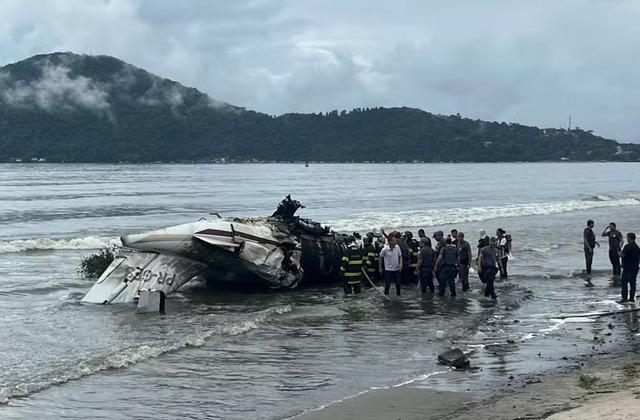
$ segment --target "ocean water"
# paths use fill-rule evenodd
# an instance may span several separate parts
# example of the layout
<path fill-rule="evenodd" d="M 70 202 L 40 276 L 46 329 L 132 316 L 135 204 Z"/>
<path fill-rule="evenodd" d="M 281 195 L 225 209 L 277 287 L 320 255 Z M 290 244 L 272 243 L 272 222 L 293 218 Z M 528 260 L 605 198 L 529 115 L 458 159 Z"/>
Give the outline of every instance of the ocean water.
<path fill-rule="evenodd" d="M 613 219 L 622 231 L 640 231 L 640 165 L 629 163 L 520 163 L 505 164 L 299 165 L 58 165 L 50 164 L 0 165 L 0 418 L 275 418 L 290 417 L 371 389 L 406 384 L 412 386 L 469 390 L 481 395 L 486 386 L 507 386 L 511 377 L 531 377 L 589 358 L 624 351 L 637 345 L 638 320 L 633 313 L 610 320 L 585 315 L 590 312 L 619 310 L 617 284 L 611 279 L 604 239 L 596 254 L 593 277 L 583 277 L 582 230 L 588 217 L 595 219 L 597 232 Z M 215 212 L 225 216 L 270 215 L 284 195 L 290 193 L 308 207 L 299 213 L 346 232 L 375 229 L 460 229 L 473 245 L 479 229 L 504 228 L 513 235 L 514 259 L 510 264 L 511 280 L 498 284 L 498 303 L 482 298 L 478 278 L 471 276 L 472 291 L 455 299 L 423 297 L 408 285 L 401 299 L 386 301 L 372 289 L 355 298 L 344 298 L 340 286 L 268 293 L 258 293 L 191 288 L 168 298 L 167 314 L 136 314 L 131 306 L 104 306 L 79 303 L 93 282 L 77 275 L 80 258 L 118 240 L 119 235 L 193 221 Z M 465 349 L 481 371 L 467 372 L 452 380 L 436 362 L 437 353 L 453 345 Z"/>

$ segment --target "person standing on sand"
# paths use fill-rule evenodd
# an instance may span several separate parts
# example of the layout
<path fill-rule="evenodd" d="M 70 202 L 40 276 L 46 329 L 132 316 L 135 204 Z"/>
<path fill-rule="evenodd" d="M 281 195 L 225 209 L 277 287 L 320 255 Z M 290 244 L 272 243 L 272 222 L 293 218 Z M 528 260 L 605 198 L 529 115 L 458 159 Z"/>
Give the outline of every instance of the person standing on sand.
<path fill-rule="evenodd" d="M 490 297 L 495 300 L 497 296 L 495 292 L 494 285 L 495 277 L 500 268 L 501 262 L 499 256 L 499 251 L 497 247 L 497 240 L 493 236 L 490 240 L 490 245 L 485 247 L 480 250 L 477 266 L 477 270 L 481 280 L 485 285 L 485 289 L 484 293 L 485 297 Z"/>
<path fill-rule="evenodd" d="M 627 243 L 621 251 L 622 264 L 621 291 L 623 303 L 628 301 L 631 302 L 635 301 L 636 281 L 640 264 L 640 247 L 635 243 L 636 235 L 632 232 L 627 234 Z M 629 293 L 628 292 L 628 285 L 630 286 Z"/>
<path fill-rule="evenodd" d="M 620 256 L 620 252 L 622 247 L 623 237 L 621 233 L 617 230 L 616 223 L 610 222 L 608 226 L 603 230 L 602 237 L 607 236 L 609 243 L 609 258 L 612 265 L 613 272 L 613 276 L 620 276 L 621 272 Z"/>
<path fill-rule="evenodd" d="M 586 267 L 586 274 L 592 274 L 592 265 L 594 253 L 594 249 L 596 245 L 600 246 L 596 241 L 596 237 L 593 230 L 594 226 L 594 220 L 587 220 L 587 226 L 584 230 L 583 235 L 583 243 L 585 259 Z"/>
<path fill-rule="evenodd" d="M 384 292 L 385 296 L 389 294 L 390 286 L 392 282 L 395 284 L 396 291 L 396 295 L 401 296 L 401 274 L 403 267 L 403 259 L 402 252 L 396 242 L 396 235 L 392 232 L 388 237 L 388 244 L 381 250 L 379 257 L 379 272 L 384 274 L 385 285 Z"/>

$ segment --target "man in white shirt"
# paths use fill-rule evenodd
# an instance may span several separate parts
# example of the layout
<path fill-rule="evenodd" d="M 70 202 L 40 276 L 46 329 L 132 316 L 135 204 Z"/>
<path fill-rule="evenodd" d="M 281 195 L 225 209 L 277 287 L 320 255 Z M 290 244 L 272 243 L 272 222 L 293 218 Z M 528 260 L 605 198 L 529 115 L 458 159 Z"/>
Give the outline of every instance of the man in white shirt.
<path fill-rule="evenodd" d="M 401 296 L 401 273 L 403 269 L 402 253 L 399 246 L 397 246 L 395 236 L 392 232 L 388 237 L 388 244 L 381 250 L 379 258 L 379 268 L 380 272 L 384 272 L 385 285 L 384 294 L 388 296 L 392 281 L 395 285 L 396 291 L 396 295 Z"/>

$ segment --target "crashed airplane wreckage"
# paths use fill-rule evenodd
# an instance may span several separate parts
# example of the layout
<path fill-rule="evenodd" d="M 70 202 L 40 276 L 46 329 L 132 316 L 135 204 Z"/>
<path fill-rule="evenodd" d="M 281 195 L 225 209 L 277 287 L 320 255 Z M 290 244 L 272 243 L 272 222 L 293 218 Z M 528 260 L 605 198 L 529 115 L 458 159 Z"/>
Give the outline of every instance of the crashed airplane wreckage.
<path fill-rule="evenodd" d="M 347 246 L 347 236 L 334 232 L 318 223 L 295 216 L 295 211 L 305 207 L 288 196 L 280 204 L 272 216 L 264 218 L 232 218 L 202 219 L 198 222 L 169 227 L 144 233 L 121 236 L 123 248 L 81 301 L 95 303 L 118 303 L 137 302 L 142 292 L 156 291 L 167 296 L 195 278 L 202 278 L 215 282 L 236 284 L 254 288 L 264 287 L 290 289 L 302 284 L 319 283 L 330 283 L 339 280 L 340 259 Z"/>

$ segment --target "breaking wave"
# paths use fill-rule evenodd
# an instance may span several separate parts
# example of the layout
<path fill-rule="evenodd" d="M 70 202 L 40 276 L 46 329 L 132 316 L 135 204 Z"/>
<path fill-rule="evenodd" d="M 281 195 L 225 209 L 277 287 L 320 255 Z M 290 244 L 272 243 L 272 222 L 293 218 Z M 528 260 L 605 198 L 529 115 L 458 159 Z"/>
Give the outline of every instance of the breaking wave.
<path fill-rule="evenodd" d="M 342 219 L 326 222 L 338 231 L 365 231 L 379 226 L 390 228 L 426 227 L 468 222 L 475 222 L 501 218 L 556 214 L 596 208 L 628 206 L 640 206 L 640 197 L 633 195 L 622 197 L 615 197 L 602 195 L 582 200 L 574 200 L 554 202 L 506 205 L 491 207 L 479 207 L 421 210 L 390 213 L 380 212 L 366 212 L 349 219 Z"/>
<path fill-rule="evenodd" d="M 208 330 L 194 333 L 173 342 L 160 344 L 143 344 L 122 349 L 106 355 L 77 363 L 61 371 L 51 372 L 45 376 L 30 381 L 7 385 L 0 388 L 0 404 L 7 404 L 11 398 L 24 397 L 42 391 L 55 385 L 59 385 L 107 370 L 125 368 L 142 361 L 158 357 L 163 354 L 189 347 L 199 347 L 204 345 L 209 338 L 215 335 L 232 336 L 240 335 L 258 328 L 271 316 L 291 312 L 291 305 L 284 305 L 266 309 L 253 314 L 253 318 L 229 325 L 218 325 Z"/>
<path fill-rule="evenodd" d="M 47 238 L 24 239 L 5 241 L 0 241 L 0 254 L 13 253 L 37 250 L 87 250 L 98 249 L 115 244 L 120 244 L 119 238 L 115 237 L 109 237 L 87 236 L 88 237 L 63 239 Z"/>

